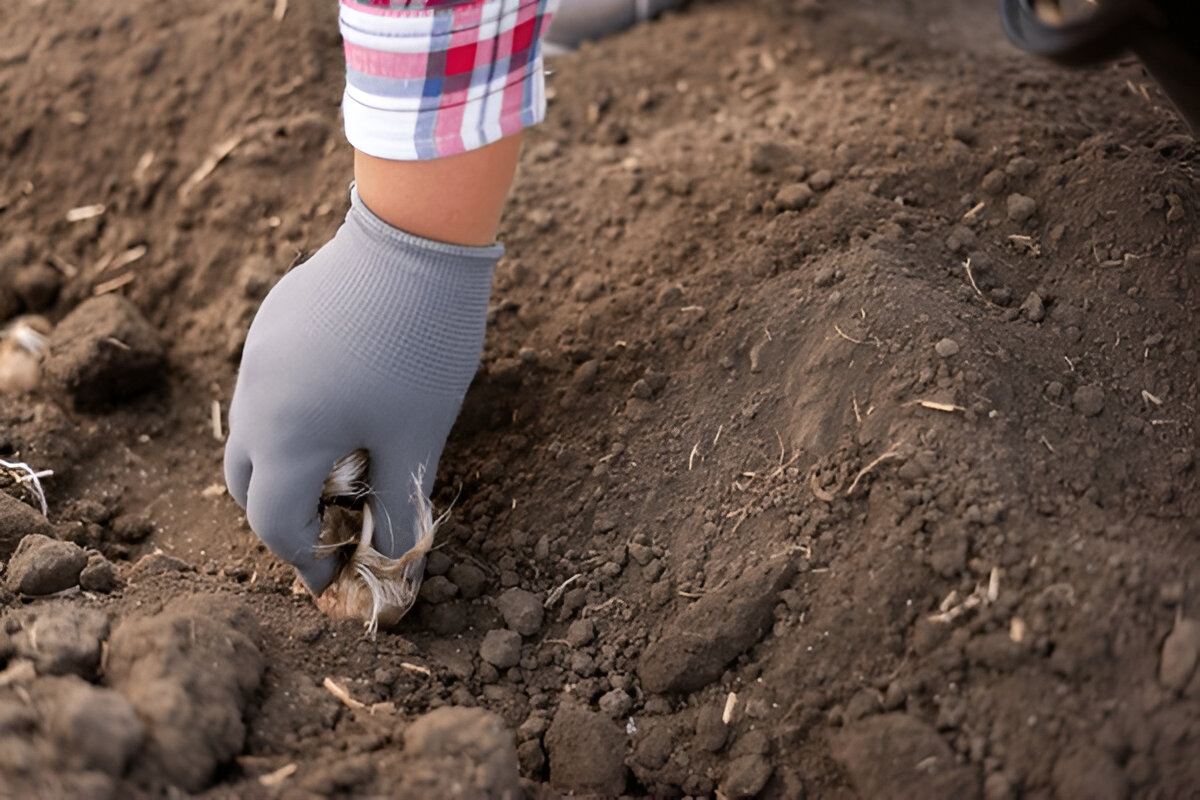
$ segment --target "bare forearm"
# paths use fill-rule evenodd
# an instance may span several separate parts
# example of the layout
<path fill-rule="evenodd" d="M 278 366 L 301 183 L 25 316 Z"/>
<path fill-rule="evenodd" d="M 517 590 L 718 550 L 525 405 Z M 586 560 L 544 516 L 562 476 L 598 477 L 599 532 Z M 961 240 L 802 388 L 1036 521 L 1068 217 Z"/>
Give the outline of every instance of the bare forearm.
<path fill-rule="evenodd" d="M 380 218 L 401 230 L 433 240 L 472 246 L 488 245 L 495 241 L 501 214 L 515 174 L 523 136 L 519 132 L 484 147 L 458 155 L 426 161 L 394 161 L 377 158 L 356 150 L 354 168 L 358 191 L 364 203 Z"/>

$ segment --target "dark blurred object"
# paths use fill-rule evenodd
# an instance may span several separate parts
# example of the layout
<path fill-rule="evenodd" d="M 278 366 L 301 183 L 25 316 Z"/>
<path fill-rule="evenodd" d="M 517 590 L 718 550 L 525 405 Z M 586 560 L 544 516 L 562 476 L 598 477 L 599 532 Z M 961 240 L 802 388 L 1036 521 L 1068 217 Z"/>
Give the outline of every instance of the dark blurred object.
<path fill-rule="evenodd" d="M 1092 9 L 1078 19 L 1065 20 L 1057 0 L 1001 0 L 1001 15 L 1006 34 L 1020 48 L 1067 65 L 1080 66 L 1112 59 L 1129 50 L 1139 58 L 1175 105 L 1195 135 L 1200 135 L 1200 0 L 1096 0 Z"/>

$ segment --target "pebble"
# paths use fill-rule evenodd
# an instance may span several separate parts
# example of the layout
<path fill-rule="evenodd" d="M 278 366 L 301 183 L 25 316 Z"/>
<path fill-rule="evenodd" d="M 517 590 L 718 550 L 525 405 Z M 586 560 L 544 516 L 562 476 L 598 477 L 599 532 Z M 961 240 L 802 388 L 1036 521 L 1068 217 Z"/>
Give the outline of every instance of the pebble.
<path fill-rule="evenodd" d="M 1017 193 L 1012 193 L 1007 199 L 1007 211 L 1008 219 L 1015 222 L 1024 222 L 1031 218 L 1037 211 L 1037 203 L 1033 198 Z"/>
<path fill-rule="evenodd" d="M 937 342 L 934 349 L 937 355 L 942 358 L 948 358 L 960 353 L 960 348 L 958 344 L 955 340 L 948 338 L 944 338 Z"/>
<path fill-rule="evenodd" d="M 780 209 L 785 211 L 789 210 L 798 211 L 808 206 L 816 194 L 807 183 L 799 182 L 784 186 L 778 192 L 775 198 L 776 203 Z"/>
<path fill-rule="evenodd" d="M 28 596 L 39 596 L 52 594 L 78 585 L 80 574 L 89 561 L 84 550 L 73 543 L 56 540 L 42 534 L 34 533 L 22 539 L 8 565 L 6 583 L 10 590 Z"/>
<path fill-rule="evenodd" d="M 992 170 L 985 175 L 980 186 L 986 194 L 996 195 L 1002 193 L 1007 186 L 1007 176 L 1002 170 Z"/>
<path fill-rule="evenodd" d="M 764 756 L 751 754 L 734 759 L 729 765 L 724 779 L 721 783 L 721 788 L 725 796 L 731 798 L 749 798 L 757 796 L 762 790 L 772 775 L 773 767 Z"/>
<path fill-rule="evenodd" d="M 569 703 L 562 703 L 556 713 L 545 738 L 550 765 L 550 784 L 558 791 L 616 797 L 622 794 L 626 785 L 625 764 L 626 736 L 622 727 L 605 716 Z"/>
<path fill-rule="evenodd" d="M 521 642 L 521 635 L 515 631 L 500 629 L 493 629 L 486 634 L 480 646 L 480 655 L 487 662 L 500 669 L 506 669 L 516 665 L 520 662 Z"/>
<path fill-rule="evenodd" d="M 102 555 L 96 553 L 89 556 L 87 564 L 80 574 L 79 581 L 81 588 L 88 591 L 106 594 L 115 591 L 120 585 L 120 581 L 117 576 L 115 566 Z"/>
<path fill-rule="evenodd" d="M 1045 317 L 1045 308 L 1043 300 L 1037 292 L 1031 292 L 1018 310 L 1031 322 L 1037 323 L 1042 321 Z"/>
<path fill-rule="evenodd" d="M 835 181 L 834 177 L 831 171 L 826 169 L 821 169 L 812 174 L 807 181 L 808 185 L 814 190 L 818 192 L 823 192 L 832 187 Z"/>
<path fill-rule="evenodd" d="M 524 636 L 531 636 L 537 633 L 543 623 L 544 609 L 542 601 L 532 593 L 519 588 L 511 588 L 501 594 L 497 601 L 497 605 L 501 614 L 509 628 Z"/>
<path fill-rule="evenodd" d="M 728 738 L 728 728 L 723 719 L 723 707 L 718 704 L 710 704 L 702 707 L 697 715 L 695 743 L 700 749 L 715 753 L 723 748 Z"/>
<path fill-rule="evenodd" d="M 526 775 L 537 774 L 543 769 L 546 763 L 546 757 L 545 752 L 540 741 L 533 739 L 521 743 L 517 748 L 517 754 L 521 772 Z"/>
<path fill-rule="evenodd" d="M 47 537 L 55 531 L 48 521 L 39 512 L 12 496 L 4 492 L 0 492 L 0 560 L 7 560 L 17 548 L 20 542 L 30 534 L 39 534 Z"/>
<path fill-rule="evenodd" d="M 1030 158 L 1022 156 L 1018 156 L 1010 160 L 1005 169 L 1005 173 L 1009 176 L 1019 179 L 1024 179 L 1030 177 L 1037 169 L 1037 163 Z"/>
<path fill-rule="evenodd" d="M 947 237 L 946 244 L 949 249 L 955 252 L 964 252 L 974 247 L 977 243 L 977 237 L 974 231 L 963 225 L 956 225 Z"/>
<path fill-rule="evenodd" d="M 1102 413 L 1105 403 L 1105 396 L 1101 386 L 1094 384 L 1088 384 L 1077 388 L 1072 397 L 1072 404 L 1076 411 L 1086 417 L 1094 417 Z"/>
<path fill-rule="evenodd" d="M 433 575 L 425 579 L 419 591 L 419 597 L 424 602 L 432 604 L 438 604 L 446 602 L 454 598 L 459 591 L 458 587 L 443 575 Z"/>
<path fill-rule="evenodd" d="M 1162 645 L 1159 678 L 1160 683 L 1166 688 L 1173 691 L 1179 691 L 1186 687 L 1200 658 L 1200 621 L 1184 618 L 1180 618 Z"/>
<path fill-rule="evenodd" d="M 601 712 L 614 719 L 621 718 L 627 715 L 632 707 L 632 700 L 626 692 L 620 689 L 613 689 L 601 696 L 598 704 Z"/>
<path fill-rule="evenodd" d="M 595 636 L 595 627 L 593 622 L 589 619 L 581 619 L 573 622 L 568 628 L 566 635 L 566 640 L 571 647 L 576 648 L 585 646 L 592 642 Z"/>
<path fill-rule="evenodd" d="M 49 342 L 49 354 L 43 365 L 45 374 L 50 383 L 69 397 L 77 408 L 90 409 L 129 398 L 150 388 L 158 381 L 165 363 L 165 351 L 154 329 L 131 302 L 115 293 L 85 300 L 66 316 L 54 329 Z"/>
<path fill-rule="evenodd" d="M 458 563 L 449 568 L 448 578 L 457 586 L 463 598 L 469 600 L 478 598 L 483 594 L 487 580 L 483 570 L 469 563 Z"/>
<path fill-rule="evenodd" d="M 428 576 L 438 576 L 445 575 L 450 569 L 453 563 L 448 555 L 439 550 L 433 550 L 426 556 L 426 565 L 425 574 Z"/>

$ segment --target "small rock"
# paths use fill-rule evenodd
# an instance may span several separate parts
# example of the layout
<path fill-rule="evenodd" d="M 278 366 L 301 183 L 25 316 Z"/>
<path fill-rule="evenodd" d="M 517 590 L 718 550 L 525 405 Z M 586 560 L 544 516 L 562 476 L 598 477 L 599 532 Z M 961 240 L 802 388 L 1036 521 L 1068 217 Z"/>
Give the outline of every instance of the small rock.
<path fill-rule="evenodd" d="M 634 397 L 641 399 L 648 400 L 652 398 L 653 392 L 648 382 L 644 379 L 639 379 L 632 385 L 630 394 Z"/>
<path fill-rule="evenodd" d="M 517 755 L 521 773 L 528 776 L 540 773 L 546 763 L 546 756 L 540 740 L 532 739 L 521 743 L 517 748 Z"/>
<path fill-rule="evenodd" d="M 1002 193 L 1007 186 L 1007 176 L 1002 170 L 992 170 L 985 175 L 980 186 L 986 194 L 997 195 Z"/>
<path fill-rule="evenodd" d="M 837 279 L 837 271 L 831 266 L 824 266 L 819 269 L 814 276 L 814 284 L 819 288 L 827 288 L 833 286 Z"/>
<path fill-rule="evenodd" d="M 581 677 L 586 678 L 590 677 L 596 673 L 597 669 L 595 661 L 589 653 L 582 651 L 577 651 L 571 655 L 570 664 L 571 670 Z"/>
<path fill-rule="evenodd" d="M 781 210 L 789 210 L 798 211 L 808 206 L 816 194 L 808 184 L 800 182 L 784 186 L 778 192 L 775 198 L 775 202 Z"/>
<path fill-rule="evenodd" d="M 463 598 L 469 600 L 476 599 L 482 595 L 487 581 L 485 573 L 480 568 L 468 563 L 458 563 L 449 568 L 448 578 L 457 586 Z"/>
<path fill-rule="evenodd" d="M 501 594 L 497 601 L 497 605 L 501 614 L 509 628 L 524 636 L 531 636 L 537 633 L 542 624 L 544 616 L 544 608 L 542 602 L 533 594 L 525 590 L 517 588 L 512 588 Z"/>
<path fill-rule="evenodd" d="M 54 529 L 45 517 L 26 504 L 4 492 L 0 492 L 0 562 L 9 559 L 22 540 L 32 533 L 48 537 L 54 533 Z"/>
<path fill-rule="evenodd" d="M 1159 675 L 1160 683 L 1166 688 L 1173 691 L 1180 691 L 1187 685 L 1196 667 L 1197 662 L 1200 657 L 1200 621 L 1184 618 L 1180 618 L 1164 642 L 1162 648 Z"/>
<path fill-rule="evenodd" d="M 956 225 L 948 236 L 946 242 L 948 248 L 955 252 L 964 252 L 974 247 L 977 243 L 977 237 L 974 231 L 964 225 Z"/>
<path fill-rule="evenodd" d="M 1017 193 L 1009 194 L 1007 201 L 1007 211 L 1008 219 L 1015 222 L 1024 222 L 1031 218 L 1037 211 L 1037 203 L 1033 198 Z"/>
<path fill-rule="evenodd" d="M 154 522 L 146 516 L 138 514 L 124 514 L 113 519 L 110 526 L 113 538 L 120 542 L 128 544 L 135 544 L 144 541 L 154 533 L 156 526 Z"/>
<path fill-rule="evenodd" d="M 32 534 L 22 539 L 10 561 L 7 570 L 6 583 L 10 590 L 29 596 L 40 596 L 52 594 L 78 585 L 80 574 L 89 561 L 84 550 L 73 543 L 56 540 L 41 534 Z"/>
<path fill-rule="evenodd" d="M 566 640 L 571 647 L 576 648 L 585 646 L 593 640 L 595 636 L 595 630 L 594 623 L 589 619 L 581 619 L 573 622 L 568 628 L 566 636 Z"/>
<path fill-rule="evenodd" d="M 69 397 L 78 409 L 90 409 L 131 397 L 148 389 L 158 381 L 165 361 L 165 352 L 154 330 L 133 304 L 119 295 L 109 294 L 84 301 L 58 324 L 50 337 L 49 354 L 43 364 L 45 374 L 50 382 Z"/>
<path fill-rule="evenodd" d="M 444 603 L 454 598 L 459 591 L 458 587 L 443 575 L 436 575 L 425 578 L 419 592 L 420 599 L 424 602 L 432 604 Z"/>
<path fill-rule="evenodd" d="M 486 634 L 480 646 L 480 655 L 487 662 L 500 669 L 506 669 L 517 665 L 520 661 L 521 643 L 521 635 L 515 631 L 500 629 L 493 629 Z"/>
<path fill-rule="evenodd" d="M 812 189 L 818 192 L 824 192 L 833 186 L 835 180 L 831 171 L 826 169 L 821 169 L 811 175 L 807 182 Z"/>
<path fill-rule="evenodd" d="M 1030 177 L 1037 169 L 1037 163 L 1030 158 L 1022 156 L 1018 156 L 1010 160 L 1005 169 L 1007 175 L 1017 179 L 1024 179 Z"/>
<path fill-rule="evenodd" d="M 671 725 L 654 722 L 642 729 L 641 733 L 636 742 L 633 758 L 636 763 L 649 769 L 659 769 L 665 765 L 670 758 L 675 746 L 675 737 Z"/>
<path fill-rule="evenodd" d="M 621 718 L 628 714 L 632 706 L 632 699 L 624 690 L 614 689 L 601 696 L 598 704 L 601 712 L 614 719 Z"/>
<path fill-rule="evenodd" d="M 100 554 L 97 553 L 89 556 L 86 567 L 80 572 L 79 581 L 82 590 L 106 594 L 116 590 L 120 585 L 114 565 Z"/>
<path fill-rule="evenodd" d="M 695 743 L 700 749 L 715 753 L 723 748 L 728 738 L 728 727 L 723 720 L 723 709 L 720 705 L 710 704 L 702 707 L 697 715 Z"/>
<path fill-rule="evenodd" d="M 729 798 L 748 798 L 757 796 L 770 778 L 774 768 L 764 756 L 751 754 L 734 759 L 729 765 L 724 779 L 721 783 L 722 792 Z"/>
<path fill-rule="evenodd" d="M 1036 292 L 1031 292 L 1018 310 L 1031 322 L 1037 323 L 1045 319 L 1045 308 L 1044 303 L 1040 295 Z"/>
<path fill-rule="evenodd" d="M 556 713 L 545 738 L 550 764 L 550 783 L 556 790 L 581 794 L 596 794 L 615 797 L 623 793 L 626 782 L 624 761 L 625 757 L 626 739 L 623 729 L 607 717 L 564 702 Z"/>
<path fill-rule="evenodd" d="M 943 338 L 935 344 L 935 351 L 940 358 L 949 358 L 959 353 L 960 349 L 958 344 L 955 340 L 948 338 Z"/>
<path fill-rule="evenodd" d="M 1076 411 L 1086 417 L 1094 417 L 1102 413 L 1105 403 L 1105 397 L 1102 388 L 1094 383 L 1079 387 L 1072 396 L 1072 404 Z"/>

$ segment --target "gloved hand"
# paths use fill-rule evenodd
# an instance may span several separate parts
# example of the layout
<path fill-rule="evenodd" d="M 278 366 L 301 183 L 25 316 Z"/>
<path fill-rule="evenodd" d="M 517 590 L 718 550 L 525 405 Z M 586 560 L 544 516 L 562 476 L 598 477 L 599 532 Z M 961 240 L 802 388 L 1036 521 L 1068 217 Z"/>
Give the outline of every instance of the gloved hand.
<path fill-rule="evenodd" d="M 388 557 L 397 558 L 415 544 L 414 475 L 423 474 L 422 492 L 428 496 L 442 449 L 479 362 L 493 270 L 504 249 L 500 245 L 472 247 L 438 243 L 405 233 L 376 218 L 352 189 L 350 211 L 335 237 L 310 259 L 284 276 L 264 300 L 250 328 L 229 415 L 230 432 L 225 455 L 225 476 L 231 495 L 245 509 L 250 526 L 277 556 L 294 566 L 310 589 L 319 594 L 331 581 L 337 560 L 313 555 L 320 532 L 318 501 L 325 478 L 338 458 L 360 447 L 370 451 L 371 504 L 377 528 L 375 547 Z"/>

